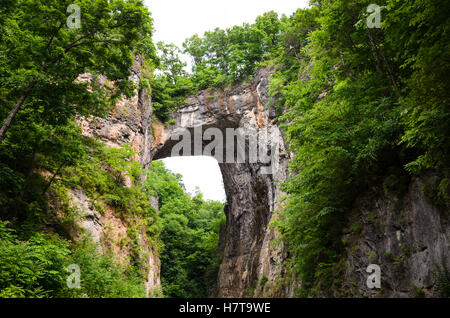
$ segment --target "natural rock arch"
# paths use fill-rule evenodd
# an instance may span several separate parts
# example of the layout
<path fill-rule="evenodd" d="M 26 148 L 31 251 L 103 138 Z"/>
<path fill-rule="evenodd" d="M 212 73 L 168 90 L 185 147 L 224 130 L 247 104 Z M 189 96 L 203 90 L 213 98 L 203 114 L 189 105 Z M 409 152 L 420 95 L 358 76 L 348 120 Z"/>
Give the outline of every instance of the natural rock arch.
<path fill-rule="evenodd" d="M 373 262 L 369 256 L 375 250 L 380 256 L 390 252 L 400 255 L 404 246 L 412 248 L 411 256 L 399 267 L 391 262 L 385 262 L 383 268 L 383 283 L 391 289 L 384 295 L 401 296 L 413 295 L 414 291 L 411 286 L 422 286 L 427 293 L 432 294 L 434 268 L 444 260 L 448 261 L 448 247 L 450 228 L 446 215 L 440 212 L 440 208 L 430 203 L 421 189 L 433 180 L 433 175 L 426 174 L 413 177 L 403 199 L 399 200 L 396 193 L 387 193 L 383 186 L 378 186 L 379 195 L 373 196 L 373 189 L 357 198 L 348 214 L 348 225 L 343 229 L 342 238 L 350 242 L 343 253 L 346 264 L 342 279 L 350 294 L 358 297 L 363 290 L 377 295 L 377 291 L 368 291 L 366 284 L 366 267 Z M 220 269 L 216 289 L 211 292 L 212 296 L 240 297 L 245 296 L 293 297 L 301 283 L 292 270 L 288 271 L 283 263 L 289 257 L 282 243 L 274 246 L 278 234 L 267 225 L 274 217 L 273 213 L 280 205 L 281 191 L 280 182 L 285 181 L 289 157 L 283 139 L 278 136 L 279 159 L 272 175 L 261 173 L 264 165 L 247 162 L 240 164 L 220 164 L 228 201 L 226 209 L 227 219 L 226 228 L 222 231 L 219 249 L 223 251 L 223 259 Z M 192 130 L 201 124 L 205 130 L 212 127 L 222 130 L 229 128 L 278 129 L 274 120 L 275 112 L 267 107 L 268 99 L 267 89 L 270 70 L 259 68 L 251 82 L 223 90 L 205 90 L 188 99 L 187 105 L 173 114 L 174 124 L 169 128 L 152 121 L 152 109 L 150 95 L 146 88 L 139 85 L 144 61 L 138 58 L 133 66 L 131 80 L 139 87 L 132 98 L 120 99 L 107 118 L 79 119 L 84 135 L 101 139 L 109 147 L 120 147 L 127 142 L 136 153 L 135 160 L 140 162 L 144 168 L 150 169 L 151 161 L 171 156 L 172 148 L 177 142 L 170 139 L 178 128 Z M 159 261 L 156 251 L 149 251 L 148 266 L 147 292 L 160 287 L 159 272 Z M 363 226 L 363 230 L 356 234 L 349 230 L 354 225 Z M 87 229 L 102 231 L 104 226 L 98 225 Z M 378 215 L 376 223 L 369 221 L 374 215 Z M 80 195 L 80 204 L 87 200 Z M 86 80 L 93 80 L 90 75 L 86 74 Z M 341 296 L 340 291 L 336 290 L 334 295 Z M 398 208 L 398 202 L 402 202 L 402 209 Z"/>
<path fill-rule="evenodd" d="M 277 140 L 267 139 L 266 142 L 277 145 L 279 153 L 273 175 L 262 171 L 263 165 L 259 163 L 250 163 L 247 157 L 244 163 L 219 163 L 223 178 L 227 201 L 225 211 L 227 218 L 226 228 L 221 232 L 221 243 L 219 247 L 223 249 L 223 260 L 220 267 L 216 290 L 212 292 L 214 296 L 225 297 L 244 297 L 249 289 L 253 289 L 264 274 L 270 280 L 275 280 L 280 274 L 281 266 L 274 266 L 281 263 L 285 256 L 281 246 L 274 250 L 270 244 L 276 234 L 268 226 L 275 210 L 281 193 L 280 183 L 286 180 L 287 155 L 282 137 L 278 133 Z M 256 73 L 252 82 L 223 90 L 205 90 L 187 100 L 187 105 L 171 115 L 175 122 L 169 129 L 161 124 L 154 124 L 152 150 L 152 159 L 156 160 L 170 157 L 174 146 L 179 142 L 179 138 L 172 138 L 182 129 L 189 131 L 193 137 L 195 127 L 201 127 L 203 133 L 210 128 L 219 129 L 225 137 L 227 128 L 243 128 L 258 131 L 270 129 L 279 133 L 279 129 L 273 121 L 274 111 L 266 108 L 268 100 L 267 88 L 270 71 L 261 68 Z M 192 145 L 190 155 L 196 155 L 194 145 Z M 202 149 L 211 141 L 204 141 Z"/>

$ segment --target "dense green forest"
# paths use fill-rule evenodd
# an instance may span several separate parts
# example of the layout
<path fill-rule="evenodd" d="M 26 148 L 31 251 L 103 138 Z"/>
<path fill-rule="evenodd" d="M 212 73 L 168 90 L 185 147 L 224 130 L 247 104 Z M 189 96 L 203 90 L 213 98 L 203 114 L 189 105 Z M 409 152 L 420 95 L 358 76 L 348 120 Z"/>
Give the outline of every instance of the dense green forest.
<path fill-rule="evenodd" d="M 156 161 L 148 172 L 131 159 L 134 154 L 129 145 L 115 150 L 82 135 L 75 121 L 82 116 L 106 116 L 120 96 L 131 96 L 135 88 L 129 77 L 135 55 L 143 56 L 151 69 L 150 75 L 140 82 L 151 88 L 155 116 L 164 122 L 170 121 L 170 113 L 182 104 L 189 95 L 206 88 L 220 89 L 249 80 L 258 67 L 274 68 L 270 83 L 270 106 L 278 111 L 277 120 L 286 133 L 287 142 L 294 155 L 290 167 L 290 179 L 283 187 L 287 193 L 286 205 L 275 222 L 292 256 L 289 265 L 303 284 L 298 296 L 313 296 L 320 291 L 339 287 L 343 245 L 340 234 L 351 204 L 361 192 L 388 177 L 386 186 L 397 190 L 413 175 L 430 169 L 439 174 L 439 182 L 428 191 L 436 205 L 449 206 L 449 141 L 450 7 L 448 0 L 379 0 L 382 16 L 380 28 L 366 28 L 368 0 L 315 0 L 308 9 L 300 9 L 289 17 L 270 12 L 258 17 L 254 23 L 215 30 L 188 38 L 180 49 L 171 44 L 152 43 L 152 18 L 141 0 L 3 0 L 0 9 L 0 246 L 0 297 L 145 297 L 141 252 L 136 248 L 129 266 L 118 263 L 108 251 L 101 253 L 89 238 L 73 241 L 68 232 L 76 225 L 77 211 L 69 205 L 69 189 L 84 189 L 100 212 L 103 203 L 119 211 L 123 219 L 144 219 L 149 241 L 160 253 L 163 295 L 169 297 L 206 297 L 216 278 L 220 259 L 217 250 L 220 228 L 225 222 L 223 203 L 204 201 L 200 193 L 192 197 L 186 193 L 179 176 L 172 174 Z M 68 289 L 66 284 L 68 264 L 77 264 L 86 269 L 81 289 Z M 66 28 L 67 8 L 72 2 L 82 7 L 82 29 Z M 79 75 L 89 72 L 96 79 L 103 75 L 111 85 L 76 81 Z M 193 58 L 193 70 L 188 72 L 181 58 L 182 52 Z M 160 210 L 156 211 L 149 202 L 149 195 L 158 196 Z M 125 187 L 124 173 L 132 179 L 133 186 Z M 130 223 L 130 238 L 138 237 Z M 55 218 L 55 209 L 63 213 L 62 218 Z"/>

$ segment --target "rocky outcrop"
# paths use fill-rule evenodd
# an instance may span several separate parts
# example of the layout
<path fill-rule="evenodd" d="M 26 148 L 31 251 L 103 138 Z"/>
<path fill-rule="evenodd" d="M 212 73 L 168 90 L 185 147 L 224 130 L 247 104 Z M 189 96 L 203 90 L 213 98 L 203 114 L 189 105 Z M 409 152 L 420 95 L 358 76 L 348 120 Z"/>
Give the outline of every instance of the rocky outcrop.
<path fill-rule="evenodd" d="M 92 237 L 93 241 L 99 243 L 100 247 L 113 253 L 118 260 L 127 266 L 133 252 L 128 242 L 132 239 L 129 234 L 131 229 L 137 232 L 137 242 L 140 253 L 137 257 L 141 258 L 142 266 L 145 270 L 146 280 L 145 285 L 148 296 L 161 296 L 160 267 L 160 262 L 157 250 L 150 243 L 146 235 L 145 222 L 136 216 L 126 220 L 121 219 L 119 213 L 107 205 L 102 206 L 102 213 L 98 212 L 86 195 L 83 190 L 70 190 L 71 204 L 80 212 L 79 226 Z M 141 163 L 144 168 L 149 169 L 151 162 L 152 132 L 152 113 L 151 100 L 146 88 L 140 88 L 140 81 L 145 62 L 141 57 L 137 57 L 131 70 L 131 78 L 137 88 L 133 97 L 120 99 L 106 118 L 81 118 L 78 122 L 85 136 L 99 139 L 105 143 L 107 147 L 119 148 L 125 144 L 129 144 L 136 154 L 133 159 Z M 89 74 L 83 74 L 78 80 L 85 81 L 92 81 L 93 77 Z M 158 209 L 157 200 L 150 198 L 153 208 Z M 124 176 L 126 186 L 132 186 L 130 178 Z M 104 85 L 106 80 L 102 77 L 99 84 Z M 81 233 L 71 233 L 76 237 Z"/>
<path fill-rule="evenodd" d="M 432 183 L 434 177 L 431 173 L 418 176 L 414 176 L 411 181 L 402 181 L 396 176 L 389 176 L 382 185 L 357 199 L 350 215 L 349 224 L 344 233 L 343 239 L 347 246 L 345 254 L 344 287 L 342 291 L 338 291 L 337 295 L 356 297 L 405 297 L 436 296 L 436 291 L 433 287 L 436 281 L 435 273 L 445 267 L 450 268 L 450 223 L 448 209 L 444 207 L 439 207 L 431 203 L 424 193 L 424 185 Z M 381 289 L 369 289 L 366 282 L 369 275 L 366 270 L 369 264 L 376 264 L 380 266 L 381 272 Z M 387 187 L 393 178 L 396 182 Z"/>
<path fill-rule="evenodd" d="M 75 207 L 79 214 L 78 226 L 84 229 L 91 237 L 94 242 L 99 243 L 101 239 L 103 232 L 104 221 L 101 214 L 95 209 L 90 200 L 83 190 L 75 189 L 69 190 L 69 194 L 71 198 L 71 206 Z M 72 232 L 70 236 L 76 237 L 82 233 Z"/>
<path fill-rule="evenodd" d="M 152 115 L 151 98 L 146 88 L 136 88 L 132 98 L 121 98 L 106 118 L 81 118 L 78 122 L 82 129 L 85 136 L 98 138 L 104 142 L 110 147 L 120 147 L 127 142 L 137 154 L 134 159 L 142 164 L 144 168 L 149 169 L 151 162 L 152 132 Z M 141 86 L 140 85 L 141 74 L 144 66 L 144 61 L 141 57 L 137 57 L 131 69 L 132 74 L 130 78 L 137 87 Z M 84 74 L 78 79 L 85 81 L 92 81 L 93 77 L 89 74 Z M 100 84 L 104 85 L 105 79 L 100 78 Z"/>

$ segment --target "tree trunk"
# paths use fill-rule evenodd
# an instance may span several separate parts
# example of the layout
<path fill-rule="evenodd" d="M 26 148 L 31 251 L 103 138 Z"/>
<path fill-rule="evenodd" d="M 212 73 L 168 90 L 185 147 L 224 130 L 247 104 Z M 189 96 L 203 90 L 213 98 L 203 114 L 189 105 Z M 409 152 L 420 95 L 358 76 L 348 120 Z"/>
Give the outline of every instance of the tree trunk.
<path fill-rule="evenodd" d="M 368 34 L 369 38 L 371 44 L 374 57 L 376 61 L 377 69 L 379 73 L 381 72 L 380 67 L 380 62 L 378 58 L 378 51 L 379 51 L 387 70 L 392 83 L 394 89 L 398 97 L 401 98 L 402 96 L 398 85 L 389 62 L 388 61 L 385 56 L 382 49 L 374 39 L 369 30 Z"/>
<path fill-rule="evenodd" d="M 14 107 L 10 112 L 3 125 L 0 130 L 0 144 L 2 143 L 6 135 L 6 133 L 10 126 L 14 118 L 21 107 L 30 93 L 33 89 L 37 82 L 36 77 L 32 81 L 22 94 Z M 45 48 L 45 51 L 48 51 L 55 37 L 58 33 L 61 28 L 65 25 L 65 20 L 62 20 L 55 33 L 51 37 L 48 42 Z M 47 60 L 42 65 L 39 72 L 45 71 L 47 67 Z"/>
<path fill-rule="evenodd" d="M 50 187 L 53 182 L 58 174 L 59 174 L 62 168 L 64 167 L 65 163 L 66 162 L 61 163 L 61 164 L 53 175 L 49 182 L 47 184 L 42 193 L 42 195 L 45 195 L 47 191 Z"/>
<path fill-rule="evenodd" d="M 0 130 L 0 143 L 2 143 L 6 135 L 6 133 L 10 126 L 13 120 L 20 108 L 23 104 L 30 93 L 33 89 L 37 82 L 37 80 L 33 80 L 25 90 L 22 94 L 12 110 L 10 112 L 3 125 Z"/>
<path fill-rule="evenodd" d="M 35 142 L 33 147 L 33 151 L 31 159 L 31 162 L 25 175 L 24 182 L 22 183 L 21 190 L 15 200 L 19 202 L 22 201 L 24 197 L 26 189 L 28 186 L 30 179 L 30 177 L 33 172 L 35 167 L 39 143 L 42 137 L 38 136 Z"/>

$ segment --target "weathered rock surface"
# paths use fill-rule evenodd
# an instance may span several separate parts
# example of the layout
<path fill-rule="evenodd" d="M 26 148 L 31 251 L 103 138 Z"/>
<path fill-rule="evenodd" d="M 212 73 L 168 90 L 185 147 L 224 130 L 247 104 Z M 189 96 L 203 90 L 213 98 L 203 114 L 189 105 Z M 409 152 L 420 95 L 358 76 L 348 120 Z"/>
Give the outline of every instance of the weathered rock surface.
<path fill-rule="evenodd" d="M 98 212 L 96 210 L 83 190 L 72 189 L 69 194 L 72 199 L 71 205 L 77 208 L 80 215 L 79 226 L 84 229 L 87 233 L 91 235 L 92 240 L 97 243 L 100 242 L 103 231 L 104 222 L 103 222 L 101 214 Z M 76 235 L 76 233 L 73 234 Z"/>
<path fill-rule="evenodd" d="M 130 246 L 124 243 L 129 241 L 129 228 L 132 227 L 138 231 L 138 243 L 141 256 L 146 258 L 142 260 L 147 279 L 145 283 L 147 295 L 152 296 L 161 296 L 160 267 L 160 262 L 158 253 L 147 240 L 145 223 L 137 217 L 125 221 L 121 219 L 116 211 L 105 205 L 101 214 L 94 208 L 86 194 L 81 190 L 71 190 L 72 205 L 77 207 L 81 215 L 79 226 L 92 236 L 93 241 L 100 243 L 102 249 L 111 251 L 119 261 L 127 265 L 133 252 Z M 134 96 L 130 98 L 122 98 L 117 102 L 115 107 L 106 118 L 82 118 L 78 122 L 82 129 L 84 135 L 102 140 L 109 147 L 119 148 L 127 142 L 136 153 L 134 160 L 139 161 L 145 168 L 149 168 L 151 163 L 152 131 L 152 124 L 151 120 L 152 114 L 151 99 L 146 89 L 136 89 Z M 137 57 L 131 70 L 132 74 L 130 78 L 138 88 L 144 63 L 143 58 Z M 88 81 L 92 80 L 92 76 L 84 73 L 78 80 Z M 153 208 L 158 209 L 157 200 L 150 198 Z M 132 186 L 130 178 L 124 176 L 126 186 Z"/>
<path fill-rule="evenodd" d="M 435 296 L 436 292 L 433 288 L 435 281 L 434 272 L 444 264 L 450 269 L 450 223 L 448 210 L 434 206 L 424 194 L 422 188 L 425 182 L 431 182 L 433 175 L 414 176 L 406 186 L 406 193 L 399 193 L 379 187 L 374 195 L 367 194 L 362 196 L 355 202 L 355 206 L 350 216 L 349 226 L 344 234 L 344 238 L 347 242 L 345 271 L 344 276 L 345 286 L 341 296 L 364 297 L 407 297 L 424 296 Z M 368 289 L 366 282 L 369 275 L 366 271 L 368 264 L 376 264 L 380 266 L 381 272 L 381 289 Z"/>
<path fill-rule="evenodd" d="M 134 159 L 142 164 L 145 168 L 149 168 L 151 163 L 152 129 L 152 112 L 151 99 L 146 89 L 136 89 L 133 97 L 129 98 L 122 98 L 117 102 L 115 107 L 106 118 L 83 118 L 79 120 L 79 124 L 82 128 L 84 136 L 100 138 L 108 147 L 119 147 L 126 143 L 130 144 L 132 148 L 137 154 Z M 141 74 L 144 63 L 143 58 L 137 57 L 131 70 L 132 74 L 130 78 L 139 88 Z M 80 80 L 88 81 L 92 80 L 92 76 L 88 74 L 81 76 Z"/>

